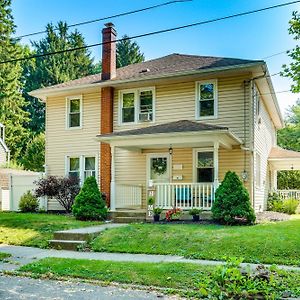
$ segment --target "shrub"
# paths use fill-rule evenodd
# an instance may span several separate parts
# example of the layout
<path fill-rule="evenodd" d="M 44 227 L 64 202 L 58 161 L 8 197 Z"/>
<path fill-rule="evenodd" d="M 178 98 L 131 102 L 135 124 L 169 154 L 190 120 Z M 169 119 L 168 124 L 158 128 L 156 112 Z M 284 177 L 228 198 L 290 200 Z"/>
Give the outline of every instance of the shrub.
<path fill-rule="evenodd" d="M 295 199 L 288 199 L 283 202 L 283 212 L 292 215 L 290 214 L 295 214 L 297 209 L 299 205 L 299 201 Z"/>
<path fill-rule="evenodd" d="M 72 211 L 76 219 L 83 220 L 103 220 L 107 218 L 108 211 L 104 201 L 100 192 L 95 177 L 88 177 L 85 181 L 83 186 L 80 191 L 78 195 L 76 196 L 75 201 L 72 207 Z"/>
<path fill-rule="evenodd" d="M 65 177 L 67 178 L 53 176 L 49 176 L 45 178 L 42 178 L 36 182 L 37 188 L 35 191 L 35 195 L 38 197 L 45 197 L 54 198 L 65 208 L 66 212 L 70 212 L 76 196 L 80 190 L 79 179 L 76 177 Z"/>
<path fill-rule="evenodd" d="M 252 207 L 251 206 L 249 194 L 247 190 L 235 172 L 228 171 L 226 174 L 224 179 L 221 184 L 216 191 L 215 198 L 212 208 L 212 214 L 214 219 L 222 223 L 229 224 L 236 224 L 242 221 L 247 224 L 252 224 L 255 220 L 255 215 Z"/>
<path fill-rule="evenodd" d="M 36 212 L 39 206 L 39 204 L 38 199 L 30 192 L 32 191 L 27 191 L 20 199 L 19 206 L 19 210 L 20 208 L 21 212 Z"/>
<path fill-rule="evenodd" d="M 278 193 L 274 192 L 275 193 L 269 193 L 268 195 L 267 206 L 267 210 L 270 211 L 282 212 L 283 210 L 283 200 L 281 198 Z"/>

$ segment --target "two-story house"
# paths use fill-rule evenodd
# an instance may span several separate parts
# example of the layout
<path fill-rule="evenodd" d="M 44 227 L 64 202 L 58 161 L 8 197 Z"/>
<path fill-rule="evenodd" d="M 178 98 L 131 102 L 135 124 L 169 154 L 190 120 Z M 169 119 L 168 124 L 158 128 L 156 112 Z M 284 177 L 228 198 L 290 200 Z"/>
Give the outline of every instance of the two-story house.
<path fill-rule="evenodd" d="M 300 168 L 300 153 L 284 150 L 276 146 L 276 131 L 284 126 L 270 76 L 265 62 L 260 60 L 249 60 L 229 58 L 174 54 L 116 69 L 116 31 L 110 22 L 103 30 L 102 74 L 93 75 L 34 91 L 30 93 L 46 103 L 46 170 L 49 175 L 78 176 L 82 181 L 88 176 L 95 176 L 99 183 L 100 189 L 107 194 L 109 207 L 113 211 L 123 209 L 145 210 L 147 203 L 147 196 L 150 191 L 155 193 L 156 205 L 166 209 L 175 206 L 185 209 L 197 207 L 209 210 L 214 200 L 214 192 L 228 170 L 235 171 L 243 181 L 249 192 L 253 206 L 256 211 L 265 209 L 268 191 L 276 188 L 276 172 L 280 169 Z M 61 209 L 56 201 L 49 199 L 48 210 Z"/>

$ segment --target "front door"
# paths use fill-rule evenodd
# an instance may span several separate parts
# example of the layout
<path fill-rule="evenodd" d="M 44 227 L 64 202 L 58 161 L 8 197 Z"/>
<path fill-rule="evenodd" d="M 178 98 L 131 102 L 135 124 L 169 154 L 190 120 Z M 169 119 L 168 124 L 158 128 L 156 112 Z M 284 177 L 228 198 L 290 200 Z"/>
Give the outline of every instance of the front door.
<path fill-rule="evenodd" d="M 148 157 L 148 162 L 147 160 L 148 168 L 148 186 L 151 186 L 156 183 L 169 183 L 170 181 L 170 156 L 171 155 L 162 153 L 163 154 L 150 154 Z"/>

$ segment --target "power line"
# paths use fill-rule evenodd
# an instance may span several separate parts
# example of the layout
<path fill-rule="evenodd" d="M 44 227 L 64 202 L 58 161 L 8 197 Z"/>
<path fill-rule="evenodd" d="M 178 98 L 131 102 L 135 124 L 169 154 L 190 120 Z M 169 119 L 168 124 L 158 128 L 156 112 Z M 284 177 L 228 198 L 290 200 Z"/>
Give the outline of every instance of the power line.
<path fill-rule="evenodd" d="M 159 30 L 133 36 L 125 38 L 117 39 L 112 42 L 117 42 L 126 40 L 131 39 L 135 39 L 148 36 L 169 32 L 202 25 L 216 22 L 233 18 L 252 14 L 281 7 L 292 5 L 300 2 L 300 0 L 296 0 L 298 1 L 293 1 L 280 4 L 259 9 L 230 15 L 213 19 L 198 22 L 171 28 Z M 26 57 L 13 59 L 5 61 L 0 62 L 0 64 L 9 63 L 30 59 L 38 58 L 58 54 L 90 48 L 98 46 L 105 44 L 112 43 L 110 42 L 106 42 L 104 43 L 99 43 L 78 47 L 46 53 L 34 55 Z"/>
<path fill-rule="evenodd" d="M 67 28 L 70 28 L 89 24 L 97 22 L 115 18 L 124 16 L 134 14 L 145 11 L 161 7 L 177 3 L 194 1 L 192 0 L 175 0 L 171 1 L 152 6 L 135 10 L 121 13 L 110 16 L 100 18 L 81 22 L 73 24 L 67 26 Z M 22 39 L 22 38 L 41 34 L 46 33 L 47 33 L 47 30 L 42 30 L 44 31 L 40 31 L 27 34 L 16 37 L 14 38 L 17 39 Z M 58 28 L 53 29 L 58 31 Z"/>
<path fill-rule="evenodd" d="M 264 59 L 268 59 L 285 53 L 288 51 L 293 50 L 291 49 L 287 49 L 289 50 L 279 52 L 268 56 L 261 58 Z"/>

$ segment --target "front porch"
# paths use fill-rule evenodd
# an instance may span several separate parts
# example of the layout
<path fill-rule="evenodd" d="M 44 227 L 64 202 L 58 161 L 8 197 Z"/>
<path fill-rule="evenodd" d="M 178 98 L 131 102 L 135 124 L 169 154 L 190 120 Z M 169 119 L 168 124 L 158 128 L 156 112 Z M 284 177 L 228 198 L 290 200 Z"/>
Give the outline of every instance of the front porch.
<path fill-rule="evenodd" d="M 129 211 L 142 209 L 146 212 L 147 206 L 147 199 L 151 196 L 155 198 L 155 206 L 165 210 L 177 207 L 187 211 L 193 208 L 198 208 L 208 212 L 211 208 L 215 197 L 216 189 L 228 170 L 232 170 L 242 176 L 243 172 L 250 174 L 250 166 L 244 164 L 245 151 L 241 149 L 242 142 L 232 133 L 227 128 L 188 121 L 176 122 L 98 136 L 99 141 L 110 144 L 111 152 L 111 195 L 110 208 L 112 212 L 123 210 Z M 244 183 L 249 186 L 249 180 Z"/>

